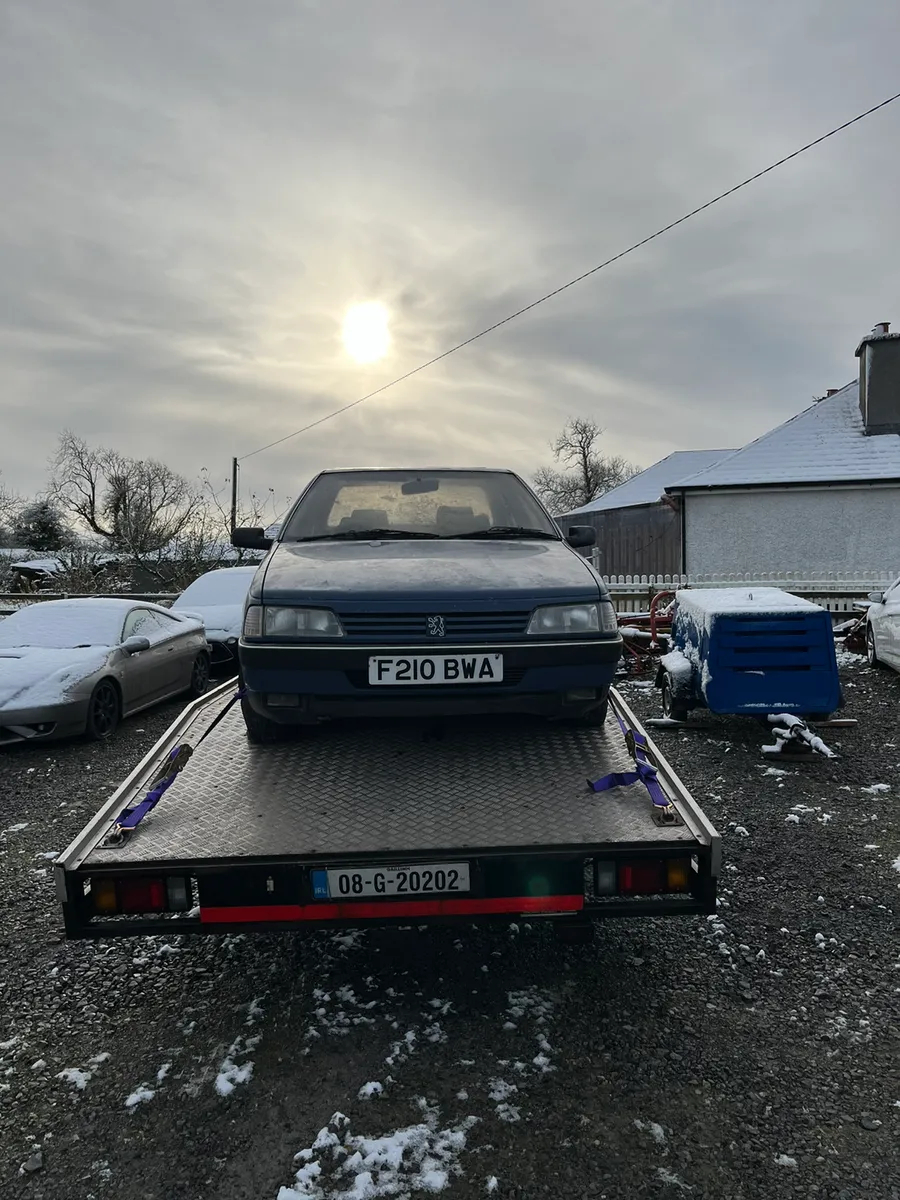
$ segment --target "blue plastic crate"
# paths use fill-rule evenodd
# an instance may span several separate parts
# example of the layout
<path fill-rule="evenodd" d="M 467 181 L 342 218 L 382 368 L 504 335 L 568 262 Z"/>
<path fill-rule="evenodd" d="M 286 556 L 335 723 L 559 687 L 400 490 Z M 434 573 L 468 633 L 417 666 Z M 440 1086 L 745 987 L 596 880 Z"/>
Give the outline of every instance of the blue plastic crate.
<path fill-rule="evenodd" d="M 672 631 L 672 646 L 690 663 L 690 683 L 686 669 L 681 672 L 677 700 L 687 708 L 704 706 L 719 714 L 756 715 L 779 712 L 806 715 L 831 713 L 841 706 L 842 698 L 830 614 L 821 607 L 774 588 L 753 589 L 690 589 L 678 593 Z"/>

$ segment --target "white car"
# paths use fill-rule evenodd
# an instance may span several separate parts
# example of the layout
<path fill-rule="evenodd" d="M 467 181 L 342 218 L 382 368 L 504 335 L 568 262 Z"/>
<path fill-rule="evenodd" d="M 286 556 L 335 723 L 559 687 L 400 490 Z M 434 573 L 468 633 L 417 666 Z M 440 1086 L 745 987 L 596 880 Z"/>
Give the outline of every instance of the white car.
<path fill-rule="evenodd" d="M 213 667 L 237 667 L 237 644 L 241 631 L 244 600 L 257 567 L 253 565 L 222 568 L 207 572 L 194 581 L 173 603 L 171 611 L 202 618 L 210 647 Z"/>
<path fill-rule="evenodd" d="M 870 604 L 867 611 L 866 636 L 867 659 L 872 666 L 883 664 L 900 671 L 900 577 L 884 592 L 874 592 L 869 595 Z"/>

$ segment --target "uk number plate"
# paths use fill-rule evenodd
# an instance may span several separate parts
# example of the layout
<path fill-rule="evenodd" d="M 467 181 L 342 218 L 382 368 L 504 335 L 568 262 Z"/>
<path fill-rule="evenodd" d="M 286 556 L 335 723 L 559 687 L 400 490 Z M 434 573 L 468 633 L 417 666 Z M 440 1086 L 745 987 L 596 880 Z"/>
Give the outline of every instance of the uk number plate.
<path fill-rule="evenodd" d="M 503 681 L 503 654 L 479 654 L 392 657 L 372 656 L 369 660 L 369 682 L 371 686 L 476 684 L 483 683 L 497 683 Z"/>
<path fill-rule="evenodd" d="M 353 867 L 312 871 L 313 895 L 315 899 L 349 899 L 394 896 L 412 896 L 456 894 L 468 893 L 470 889 L 469 863 L 455 862 L 411 866 Z"/>

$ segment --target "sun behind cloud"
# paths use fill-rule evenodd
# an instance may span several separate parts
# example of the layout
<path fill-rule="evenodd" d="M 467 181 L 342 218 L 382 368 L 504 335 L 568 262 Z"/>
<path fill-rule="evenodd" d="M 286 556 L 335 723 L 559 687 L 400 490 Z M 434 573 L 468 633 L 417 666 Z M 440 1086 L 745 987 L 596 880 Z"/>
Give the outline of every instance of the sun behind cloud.
<path fill-rule="evenodd" d="M 343 322 L 342 335 L 344 346 L 350 356 L 359 363 L 370 363 L 382 358 L 388 351 L 391 341 L 388 326 L 388 313 L 383 304 L 376 302 L 368 302 L 355 305 L 348 310 Z"/>

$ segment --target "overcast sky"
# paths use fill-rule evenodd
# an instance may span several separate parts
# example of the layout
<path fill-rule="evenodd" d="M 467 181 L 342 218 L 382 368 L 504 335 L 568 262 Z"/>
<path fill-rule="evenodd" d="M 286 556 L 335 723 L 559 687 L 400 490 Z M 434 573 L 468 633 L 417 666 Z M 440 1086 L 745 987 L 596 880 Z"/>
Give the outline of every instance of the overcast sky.
<path fill-rule="evenodd" d="M 900 9 L 894 0 L 767 0 L 755 6 L 730 0 L 307 0 L 0 0 L 0 363 L 0 480 L 24 493 L 38 490 L 61 428 L 134 456 L 156 456 L 190 477 L 204 467 L 224 481 L 232 454 L 244 455 L 402 373 L 900 88 Z M 284 498 L 323 466 L 422 463 L 510 465 L 528 474 L 550 458 L 548 443 L 569 415 L 594 416 L 605 429 L 605 448 L 646 465 L 672 450 L 741 445 L 855 376 L 855 342 L 878 320 L 900 321 L 900 254 L 896 209 L 900 185 L 899 102 L 502 330 L 366 404 L 243 464 L 242 487 Z M 388 357 L 363 367 L 345 355 L 339 332 L 348 305 L 372 299 L 388 306 L 393 343 Z"/>

